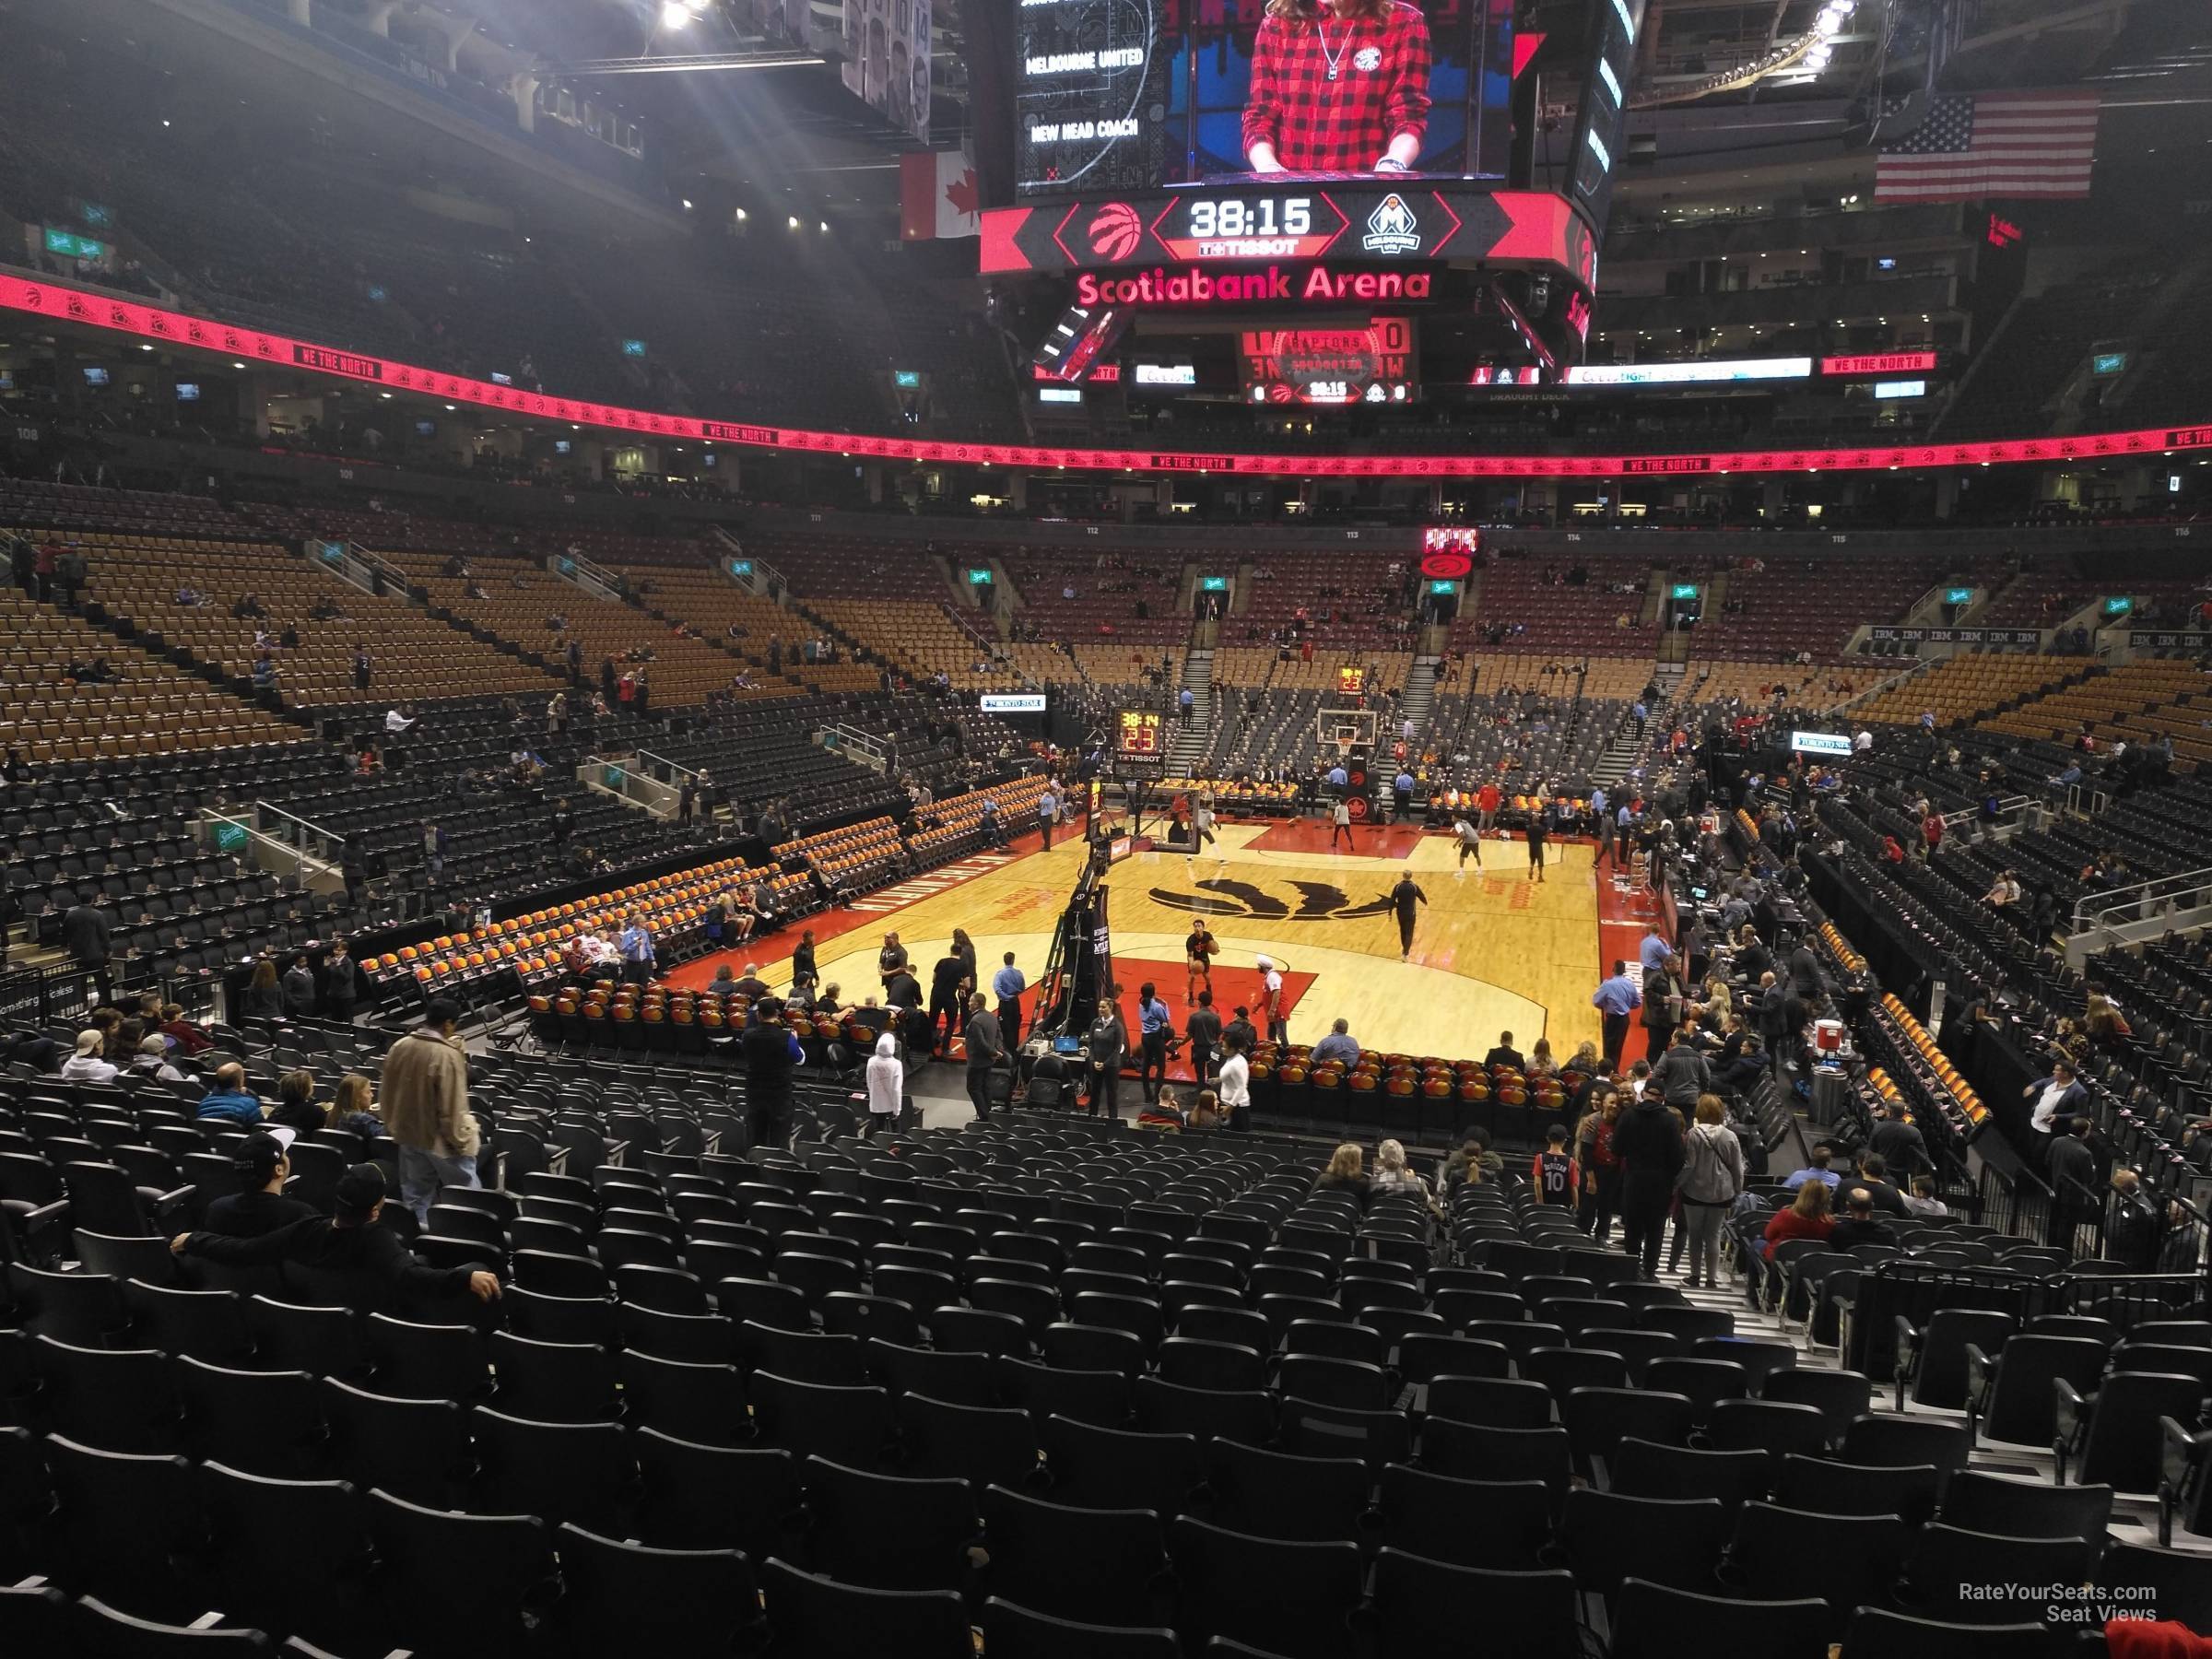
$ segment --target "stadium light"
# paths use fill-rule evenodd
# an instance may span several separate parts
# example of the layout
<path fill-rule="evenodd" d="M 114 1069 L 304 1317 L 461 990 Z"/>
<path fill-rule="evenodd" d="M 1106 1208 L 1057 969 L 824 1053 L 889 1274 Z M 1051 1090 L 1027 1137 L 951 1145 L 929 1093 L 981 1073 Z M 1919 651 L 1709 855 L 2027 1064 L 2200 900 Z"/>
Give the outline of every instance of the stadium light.
<path fill-rule="evenodd" d="M 685 0 L 665 0 L 660 13 L 660 27 L 666 29 L 677 30 L 688 27 L 695 15 L 692 6 Z"/>
<path fill-rule="evenodd" d="M 787 218 L 787 228 L 794 231 L 800 228 L 800 222 L 794 215 Z"/>

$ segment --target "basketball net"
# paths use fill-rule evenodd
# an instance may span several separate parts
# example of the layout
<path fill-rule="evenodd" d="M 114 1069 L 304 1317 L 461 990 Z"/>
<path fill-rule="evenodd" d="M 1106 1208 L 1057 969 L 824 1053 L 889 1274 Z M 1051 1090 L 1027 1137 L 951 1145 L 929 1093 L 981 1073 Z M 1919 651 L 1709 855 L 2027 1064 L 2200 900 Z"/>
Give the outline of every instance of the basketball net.
<path fill-rule="evenodd" d="M 1348 767 L 1348 759 L 1354 745 L 1354 739 L 1348 736 L 1339 735 L 1335 741 L 1339 765 Z"/>

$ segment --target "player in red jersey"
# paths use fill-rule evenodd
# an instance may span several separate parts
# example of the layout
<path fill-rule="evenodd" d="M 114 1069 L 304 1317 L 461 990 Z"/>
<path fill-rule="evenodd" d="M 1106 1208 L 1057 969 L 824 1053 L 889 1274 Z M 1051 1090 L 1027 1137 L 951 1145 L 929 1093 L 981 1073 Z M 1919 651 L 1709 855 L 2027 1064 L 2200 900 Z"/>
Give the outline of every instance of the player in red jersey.
<path fill-rule="evenodd" d="M 1270 0 L 1254 43 L 1242 129 L 1245 155 L 1253 172 L 1407 171 L 1418 160 L 1430 108 L 1430 42 L 1425 18 L 1416 6 L 1394 0 Z"/>

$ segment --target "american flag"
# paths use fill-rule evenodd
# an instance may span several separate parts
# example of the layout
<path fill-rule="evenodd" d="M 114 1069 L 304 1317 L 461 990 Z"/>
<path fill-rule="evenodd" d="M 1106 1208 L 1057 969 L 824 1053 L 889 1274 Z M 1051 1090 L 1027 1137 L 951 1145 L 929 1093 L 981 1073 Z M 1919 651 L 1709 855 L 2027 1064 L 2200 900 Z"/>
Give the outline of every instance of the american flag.
<path fill-rule="evenodd" d="M 1877 201 L 1900 202 L 2016 198 L 2077 199 L 2088 196 L 2099 116 L 2099 92 L 2087 90 L 1937 95 L 1920 125 L 1882 147 L 1877 161 Z M 1889 115 L 1904 106 L 1899 102 L 1884 112 Z"/>

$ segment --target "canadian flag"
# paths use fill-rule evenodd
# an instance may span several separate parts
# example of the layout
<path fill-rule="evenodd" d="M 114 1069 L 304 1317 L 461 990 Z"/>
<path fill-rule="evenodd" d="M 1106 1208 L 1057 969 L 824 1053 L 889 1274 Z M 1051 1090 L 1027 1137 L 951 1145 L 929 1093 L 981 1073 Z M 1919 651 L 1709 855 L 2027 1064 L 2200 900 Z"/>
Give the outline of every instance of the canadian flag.
<path fill-rule="evenodd" d="M 976 177 L 971 160 L 963 149 L 905 153 L 900 159 L 901 240 L 944 239 L 978 236 L 980 229 Z"/>

